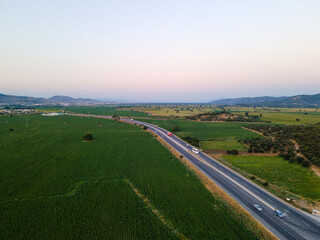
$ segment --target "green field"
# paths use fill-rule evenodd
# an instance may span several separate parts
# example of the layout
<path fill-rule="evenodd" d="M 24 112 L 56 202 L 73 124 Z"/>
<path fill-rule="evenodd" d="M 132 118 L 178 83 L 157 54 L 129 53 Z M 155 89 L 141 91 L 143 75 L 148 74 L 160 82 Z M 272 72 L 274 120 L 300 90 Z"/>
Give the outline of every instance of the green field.
<path fill-rule="evenodd" d="M 313 171 L 308 168 L 305 168 L 298 164 L 294 163 L 290 163 L 282 158 L 278 157 L 260 156 L 232 156 L 226 155 L 222 158 L 229 162 L 234 166 L 250 174 L 252 174 L 273 184 L 283 189 L 302 196 L 308 198 L 319 201 L 320 199 L 320 179 Z"/>
<path fill-rule="evenodd" d="M 133 109 L 124 110 L 118 109 L 118 106 L 102 106 L 100 107 L 69 107 L 64 109 L 67 111 L 77 113 L 91 114 L 98 115 L 110 115 L 108 116 L 115 115 L 121 116 L 136 117 L 150 117 L 145 112 L 133 111 Z"/>
<path fill-rule="evenodd" d="M 202 113 L 213 111 L 217 108 L 216 107 L 212 105 L 187 104 L 180 104 L 172 105 L 164 104 L 166 105 L 161 105 L 153 104 L 155 105 L 134 106 L 131 108 L 133 109 L 137 111 L 141 111 L 151 113 L 154 115 L 163 116 L 178 116 L 180 117 L 193 115 L 197 114 Z M 130 110 L 130 108 L 127 108 L 127 110 Z"/>
<path fill-rule="evenodd" d="M 320 112 L 308 112 L 307 116 L 305 113 L 301 112 L 271 112 L 273 113 L 266 112 L 262 112 L 262 115 L 261 120 L 266 121 L 270 121 L 271 123 L 278 124 L 315 124 L 320 123 Z M 260 115 L 260 113 L 251 113 L 249 114 L 256 115 Z M 300 121 L 295 120 L 300 118 Z"/>
<path fill-rule="evenodd" d="M 241 151 L 246 151 L 247 149 L 244 145 L 235 140 L 222 140 L 224 141 L 218 140 L 215 140 L 211 141 L 200 141 L 200 145 L 203 150 L 231 150 L 235 149 Z"/>
<path fill-rule="evenodd" d="M 182 117 L 194 115 L 207 112 L 220 111 L 224 109 L 209 105 L 202 105 L 204 106 L 196 105 L 154 105 L 136 106 L 120 108 L 115 105 L 113 106 L 89 107 L 68 107 L 64 110 L 79 113 L 103 115 L 111 115 L 115 114 L 120 116 L 137 117 L 144 117 L 153 118 L 157 116 L 149 116 L 147 113 L 163 116 L 177 116 Z M 289 108 L 269 108 L 235 107 L 226 107 L 225 109 L 230 111 L 235 114 L 244 115 L 247 111 L 251 115 L 258 115 L 262 114 L 261 121 L 269 121 L 274 124 L 313 124 L 320 123 L 320 113 L 318 110 L 310 108 L 303 109 L 297 108 L 287 109 Z M 301 119 L 298 121 L 295 119 Z M 307 112 L 307 115 L 304 113 Z"/>
<path fill-rule="evenodd" d="M 186 120 L 159 120 L 143 119 L 143 121 L 150 123 L 155 124 L 170 131 L 171 131 L 174 126 L 179 126 L 180 130 L 174 134 L 176 134 L 181 137 L 192 136 L 197 138 L 202 141 L 207 140 L 243 139 L 246 138 L 263 137 L 260 135 L 252 132 L 248 130 L 242 129 L 242 126 L 246 124 L 242 123 L 238 123 L 216 122 L 198 122 Z"/>
<path fill-rule="evenodd" d="M 192 239 L 256 239 L 254 233 L 246 228 L 232 208 L 213 196 L 187 168 L 147 132 L 136 126 L 110 120 L 67 116 L 50 117 L 21 115 L 12 117 L 0 117 L 0 235 L 0 239 L 175 239 L 182 236 Z M 96 140 L 89 142 L 82 141 L 82 136 L 85 131 L 91 132 Z M 28 123 L 26 129 L 26 117 L 28 117 Z"/>

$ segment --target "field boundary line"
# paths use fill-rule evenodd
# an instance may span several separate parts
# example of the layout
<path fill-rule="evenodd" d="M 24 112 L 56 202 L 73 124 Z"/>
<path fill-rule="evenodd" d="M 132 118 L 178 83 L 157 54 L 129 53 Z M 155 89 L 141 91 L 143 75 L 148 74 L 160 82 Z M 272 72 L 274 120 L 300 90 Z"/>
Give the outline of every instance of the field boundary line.
<path fill-rule="evenodd" d="M 189 239 L 186 236 L 173 226 L 173 224 L 169 223 L 165 218 L 160 212 L 160 211 L 153 206 L 147 196 L 143 195 L 133 184 L 129 179 L 125 178 L 124 181 L 124 182 L 128 184 L 129 186 L 134 192 L 143 202 L 156 216 L 170 231 L 176 235 L 179 239 L 185 240 Z"/>

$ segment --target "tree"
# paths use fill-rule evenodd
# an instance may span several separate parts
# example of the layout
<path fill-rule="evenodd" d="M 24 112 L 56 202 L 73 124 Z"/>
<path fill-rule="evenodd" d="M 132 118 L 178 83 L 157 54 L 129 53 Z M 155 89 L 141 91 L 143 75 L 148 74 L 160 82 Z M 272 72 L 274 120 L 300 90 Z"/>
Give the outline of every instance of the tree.
<path fill-rule="evenodd" d="M 303 160 L 301 163 L 302 166 L 305 167 L 309 167 L 313 164 L 308 160 Z"/>
<path fill-rule="evenodd" d="M 93 135 L 91 133 L 87 133 L 87 131 L 83 136 L 83 140 L 88 141 L 94 140 L 93 139 Z"/>
<path fill-rule="evenodd" d="M 297 156 L 296 158 L 296 162 L 301 163 L 303 162 L 304 158 L 300 156 Z"/>
<path fill-rule="evenodd" d="M 236 149 L 232 149 L 234 150 L 227 150 L 227 154 L 236 155 L 240 154 L 238 153 L 240 152 Z"/>
<path fill-rule="evenodd" d="M 113 119 L 116 121 L 119 121 L 120 119 L 121 118 L 117 115 L 113 115 L 112 118 Z"/>
<path fill-rule="evenodd" d="M 198 139 L 195 137 L 187 136 L 183 138 L 185 141 L 194 146 L 199 147 L 199 139 Z"/>
<path fill-rule="evenodd" d="M 179 126 L 175 126 L 172 128 L 172 132 L 176 132 L 180 130 Z"/>

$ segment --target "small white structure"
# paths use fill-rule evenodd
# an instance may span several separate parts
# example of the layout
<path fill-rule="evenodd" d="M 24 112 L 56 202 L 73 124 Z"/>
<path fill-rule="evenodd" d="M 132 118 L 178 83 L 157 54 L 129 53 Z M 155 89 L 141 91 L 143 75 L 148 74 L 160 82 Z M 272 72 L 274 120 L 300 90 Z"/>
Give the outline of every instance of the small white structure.
<path fill-rule="evenodd" d="M 320 211 L 313 209 L 312 214 L 320 217 Z"/>
<path fill-rule="evenodd" d="M 63 115 L 63 113 L 58 113 L 52 112 L 54 113 L 43 113 L 42 116 L 56 116 Z"/>

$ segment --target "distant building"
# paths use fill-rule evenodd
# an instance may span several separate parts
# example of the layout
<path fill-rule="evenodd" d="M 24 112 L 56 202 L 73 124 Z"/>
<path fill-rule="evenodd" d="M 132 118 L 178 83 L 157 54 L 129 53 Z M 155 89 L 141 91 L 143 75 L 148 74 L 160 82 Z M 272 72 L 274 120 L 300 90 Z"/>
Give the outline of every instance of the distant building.
<path fill-rule="evenodd" d="M 42 116 L 56 116 L 63 115 L 63 113 L 43 113 Z"/>

